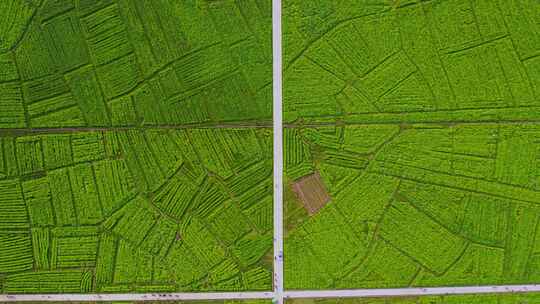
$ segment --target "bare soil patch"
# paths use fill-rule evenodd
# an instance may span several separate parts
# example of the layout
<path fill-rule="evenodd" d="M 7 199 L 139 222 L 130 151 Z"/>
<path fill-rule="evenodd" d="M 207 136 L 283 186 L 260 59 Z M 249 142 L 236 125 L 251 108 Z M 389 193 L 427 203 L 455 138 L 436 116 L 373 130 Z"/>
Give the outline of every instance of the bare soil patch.
<path fill-rule="evenodd" d="M 295 192 L 302 203 L 305 209 L 308 211 L 309 215 L 314 215 L 330 201 L 330 197 L 322 180 L 319 173 L 315 171 L 315 173 L 305 176 L 299 179 L 292 184 L 293 191 Z"/>

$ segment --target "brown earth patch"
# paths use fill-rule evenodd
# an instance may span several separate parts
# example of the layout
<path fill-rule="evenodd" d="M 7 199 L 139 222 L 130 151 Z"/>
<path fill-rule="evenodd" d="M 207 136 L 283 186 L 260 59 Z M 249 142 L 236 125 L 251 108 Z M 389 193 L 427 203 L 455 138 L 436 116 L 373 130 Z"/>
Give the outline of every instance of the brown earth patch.
<path fill-rule="evenodd" d="M 293 191 L 295 192 L 302 203 L 304 207 L 310 215 L 314 215 L 330 201 L 330 197 L 322 180 L 319 173 L 315 171 L 315 173 L 305 176 L 299 179 L 292 184 Z"/>

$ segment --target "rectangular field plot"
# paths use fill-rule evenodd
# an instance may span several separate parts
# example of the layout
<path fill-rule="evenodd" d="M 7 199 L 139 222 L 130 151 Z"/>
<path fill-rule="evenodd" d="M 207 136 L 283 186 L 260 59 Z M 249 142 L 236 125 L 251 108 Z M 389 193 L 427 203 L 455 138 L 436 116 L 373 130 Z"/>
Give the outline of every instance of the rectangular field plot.
<path fill-rule="evenodd" d="M 459 295 L 435 296 L 401 297 L 373 298 L 343 298 L 339 299 L 335 298 L 319 299 L 288 299 L 285 304 L 533 304 L 540 303 L 540 294 L 536 293 L 519 293 L 515 294 L 481 294 Z"/>
<path fill-rule="evenodd" d="M 540 217 L 540 124 L 480 124 L 426 125 L 424 124 L 327 126 L 314 128 L 288 128 L 284 129 L 285 169 L 285 287 L 291 289 L 326 289 L 484 285 L 536 283 L 540 280 L 540 235 L 537 229 Z M 311 195 L 303 194 L 308 187 Z"/>
<path fill-rule="evenodd" d="M 20 1 L 0 6 L 0 38 L 0 128 L 26 128 L 181 125 L 234 123 L 269 124 L 272 116 L 271 0 L 219 1 L 187 1 L 113 0 L 106 1 Z"/>
<path fill-rule="evenodd" d="M 527 34 L 540 32 L 539 16 L 540 2 L 533 0 L 501 1 L 493 0 L 463 1 L 459 0 L 435 1 L 395 0 L 353 1 L 323 1 L 283 0 L 284 89 L 283 116 L 286 122 L 306 123 L 315 122 L 399 123 L 522 120 L 540 120 L 540 36 Z"/>
<path fill-rule="evenodd" d="M 47 132 L 0 136 L 0 293 L 89 293 L 270 290 L 272 286 L 272 141 L 271 130 L 260 128 L 226 129 L 132 129 L 111 131 L 79 131 Z"/>

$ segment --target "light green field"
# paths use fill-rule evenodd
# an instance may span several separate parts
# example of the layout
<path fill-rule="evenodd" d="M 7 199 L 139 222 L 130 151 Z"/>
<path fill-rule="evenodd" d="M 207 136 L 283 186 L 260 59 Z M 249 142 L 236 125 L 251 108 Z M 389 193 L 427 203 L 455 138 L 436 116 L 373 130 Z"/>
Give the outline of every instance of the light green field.
<path fill-rule="evenodd" d="M 540 279 L 540 241 L 537 231 L 540 196 L 538 146 L 535 141 L 540 135 L 540 125 L 445 125 L 381 125 L 287 129 L 285 135 L 287 188 L 299 177 L 318 172 L 331 198 L 330 202 L 316 214 L 309 217 L 291 189 L 286 196 L 288 233 L 285 243 L 285 268 L 288 288 L 330 288 L 432 286 L 517 283 L 534 283 Z"/>
<path fill-rule="evenodd" d="M 540 35 L 536 35 L 540 30 L 540 3 L 535 0 L 479 0 L 475 1 L 447 0 L 424 1 L 416 0 L 361 0 L 325 1 L 283 0 L 284 88 L 284 120 L 291 122 L 348 122 L 371 123 L 434 122 L 540 120 Z"/>
<path fill-rule="evenodd" d="M 0 187 L 0 267 L 2 291 L 7 293 L 44 292 L 93 292 L 228 290 L 266 290 L 271 288 L 271 265 L 263 259 L 272 247 L 271 139 L 267 130 L 243 129 L 209 129 L 81 132 L 4 137 L 1 141 L 3 148 Z"/>
<path fill-rule="evenodd" d="M 225 1 L 109 0 L 0 0 L 0 293 L 73 293 L 271 290 L 272 286 L 272 218 L 271 49 L 271 0 Z"/>
<path fill-rule="evenodd" d="M 286 228 L 285 253 L 285 286 L 290 289 L 373 288 L 419 286 L 444 286 L 535 283 L 540 281 L 540 235 L 537 229 L 540 211 L 540 36 L 531 34 L 540 30 L 540 1 L 457 1 L 314 1 L 284 0 L 284 117 L 287 122 L 284 134 Z M 324 207 L 313 214 L 308 214 L 310 203 L 299 189 L 301 182 L 318 175 L 329 200 Z"/>
<path fill-rule="evenodd" d="M 74 0 L 10 0 L 0 2 L 0 118 L 0 128 L 27 128 L 104 126 L 135 126 L 217 124 L 225 122 L 259 122 L 271 120 L 271 0 L 226 1 Z"/>
<path fill-rule="evenodd" d="M 272 94 L 271 0 L 0 0 L 0 293 L 59 293 L 271 290 L 272 286 Z M 283 0 L 285 203 L 285 287 L 291 289 L 433 286 L 538 283 L 540 279 L 540 140 L 540 35 L 540 2 L 533 0 L 342 0 Z"/>

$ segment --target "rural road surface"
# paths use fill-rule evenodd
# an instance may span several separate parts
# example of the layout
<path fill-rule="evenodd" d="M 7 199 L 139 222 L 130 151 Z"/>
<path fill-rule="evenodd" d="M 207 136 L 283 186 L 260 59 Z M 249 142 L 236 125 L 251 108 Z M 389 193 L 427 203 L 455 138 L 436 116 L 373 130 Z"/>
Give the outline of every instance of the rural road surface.
<path fill-rule="evenodd" d="M 270 291 L 268 292 L 236 292 L 206 293 L 139 293 L 117 294 L 57 294 L 13 295 L 0 295 L 0 302 L 30 302 L 39 301 L 52 302 L 73 301 L 77 302 L 86 301 L 98 302 L 99 301 L 163 301 L 186 300 L 207 300 L 244 299 L 273 299 L 274 293 Z"/>
<path fill-rule="evenodd" d="M 485 286 L 444 287 L 422 288 L 405 288 L 383 289 L 354 289 L 332 290 L 306 290 L 288 291 L 284 292 L 284 298 L 339 298 L 362 297 L 381 297 L 404 296 L 439 295 L 462 294 L 500 293 L 529 292 L 540 291 L 540 284 L 535 285 L 509 285 Z"/>
<path fill-rule="evenodd" d="M 272 11 L 273 29 L 272 33 L 273 47 L 273 130 L 274 142 L 273 149 L 274 153 L 273 157 L 274 171 L 274 211 L 273 215 L 274 231 L 274 280 L 273 284 L 274 290 L 274 303 L 279 304 L 283 304 L 284 281 L 283 272 L 283 145 L 282 104 L 282 59 L 281 4 L 281 0 L 272 0 Z"/>
<path fill-rule="evenodd" d="M 367 297 L 386 297 L 409 296 L 462 294 L 493 293 L 538 292 L 540 292 L 540 285 L 502 285 L 498 286 L 479 286 L 457 287 L 419 288 L 372 289 L 328 290 L 303 290 L 274 292 L 270 291 L 266 292 L 242 292 L 202 293 L 162 293 L 96 294 L 46 294 L 24 295 L 0 295 L 0 302 L 29 302 L 40 301 L 49 302 L 72 301 L 158 301 L 185 300 L 222 300 L 229 299 L 233 300 L 252 299 L 272 299 L 276 302 L 283 298 L 287 299 L 298 298 L 336 298 Z"/>

